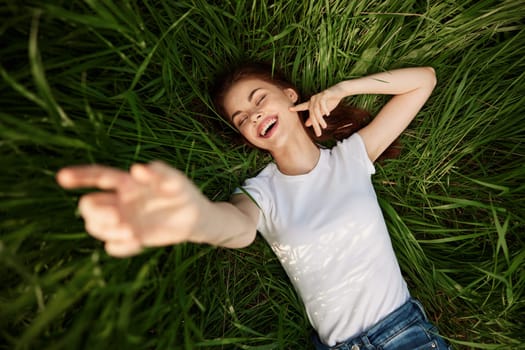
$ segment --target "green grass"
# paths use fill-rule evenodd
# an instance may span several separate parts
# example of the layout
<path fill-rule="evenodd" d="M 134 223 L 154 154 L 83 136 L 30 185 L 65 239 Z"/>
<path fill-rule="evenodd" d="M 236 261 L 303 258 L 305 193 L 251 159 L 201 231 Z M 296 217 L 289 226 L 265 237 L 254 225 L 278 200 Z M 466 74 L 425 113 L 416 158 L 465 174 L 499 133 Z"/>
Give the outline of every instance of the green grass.
<path fill-rule="evenodd" d="M 269 157 L 230 143 L 228 127 L 218 131 L 207 90 L 219 69 L 242 57 L 271 61 L 282 68 L 310 94 L 342 80 L 397 67 L 431 65 L 436 69 L 439 83 L 430 100 L 402 138 L 402 157 L 379 166 L 374 181 L 403 271 L 413 294 L 423 302 L 430 316 L 456 349 L 525 349 L 525 146 L 525 28 L 525 4 L 522 0 L 444 1 L 344 1 L 219 1 L 214 4 L 201 1 L 26 1 L 4 0 L 0 5 L 0 219 L 0 349 L 183 349 L 206 348 L 235 349 L 307 349 L 309 328 L 301 305 L 274 255 L 260 238 L 249 249 L 229 250 L 188 244 L 152 250 L 134 258 L 120 260 L 106 256 L 102 244 L 87 235 L 75 210 L 80 192 L 65 192 L 54 183 L 54 172 L 65 165 L 96 162 L 127 169 L 132 163 L 161 159 L 185 171 L 212 200 L 224 200 L 243 179 L 256 173 Z M 383 96 L 358 96 L 351 100 L 375 113 L 384 100 Z"/>

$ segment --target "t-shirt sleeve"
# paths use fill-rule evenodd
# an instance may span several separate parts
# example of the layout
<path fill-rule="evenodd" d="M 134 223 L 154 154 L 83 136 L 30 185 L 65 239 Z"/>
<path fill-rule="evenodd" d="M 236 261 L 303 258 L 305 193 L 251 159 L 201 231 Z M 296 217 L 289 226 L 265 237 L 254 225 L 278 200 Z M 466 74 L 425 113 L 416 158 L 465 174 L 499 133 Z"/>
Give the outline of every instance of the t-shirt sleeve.
<path fill-rule="evenodd" d="M 267 196 L 264 195 L 265 192 L 264 187 L 265 182 L 261 179 L 257 177 L 253 177 L 245 180 L 242 186 L 235 189 L 232 195 L 239 194 L 244 194 L 251 198 L 254 203 L 259 207 L 260 213 L 257 228 L 258 231 L 261 231 L 264 223 L 264 217 L 269 207 Z"/>
<path fill-rule="evenodd" d="M 349 137 L 338 143 L 337 147 L 341 149 L 341 152 L 343 152 L 345 157 L 351 157 L 355 159 L 359 164 L 361 164 L 366 171 L 369 175 L 375 174 L 375 168 L 373 163 L 368 156 L 367 150 L 363 140 L 358 133 L 354 133 Z"/>

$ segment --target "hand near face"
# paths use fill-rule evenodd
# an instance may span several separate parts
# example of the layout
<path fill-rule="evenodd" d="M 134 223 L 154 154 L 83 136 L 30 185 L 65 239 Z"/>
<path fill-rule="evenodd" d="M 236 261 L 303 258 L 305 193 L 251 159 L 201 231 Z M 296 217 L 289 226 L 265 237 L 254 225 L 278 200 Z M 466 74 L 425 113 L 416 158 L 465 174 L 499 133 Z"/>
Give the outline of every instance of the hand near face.
<path fill-rule="evenodd" d="M 328 89 L 314 95 L 307 101 L 290 108 L 291 111 L 309 111 L 309 117 L 304 124 L 308 127 L 313 127 L 314 131 L 317 136 L 321 136 L 322 132 L 327 126 L 326 122 L 324 118 L 330 115 L 330 112 L 335 109 L 345 95 L 340 87 L 336 84 Z"/>
<path fill-rule="evenodd" d="M 104 191 L 83 195 L 79 202 L 79 210 L 84 219 L 87 232 L 93 236 L 105 242 L 105 248 L 109 255 L 124 257 L 139 253 L 143 247 L 161 246 L 196 240 L 195 233 L 199 231 L 199 226 L 210 202 L 183 173 L 159 161 L 144 165 L 134 164 L 129 172 L 98 165 L 77 166 L 61 169 L 57 175 L 57 182 L 66 189 L 83 188 L 97 188 Z"/>

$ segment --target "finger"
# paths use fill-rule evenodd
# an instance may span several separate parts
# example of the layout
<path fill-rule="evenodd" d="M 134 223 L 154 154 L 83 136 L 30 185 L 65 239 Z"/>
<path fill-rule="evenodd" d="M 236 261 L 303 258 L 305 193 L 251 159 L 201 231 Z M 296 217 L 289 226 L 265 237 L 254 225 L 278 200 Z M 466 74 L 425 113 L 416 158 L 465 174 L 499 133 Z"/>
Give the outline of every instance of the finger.
<path fill-rule="evenodd" d="M 309 101 L 296 105 L 289 108 L 290 111 L 304 111 L 308 110 L 309 105 Z"/>
<path fill-rule="evenodd" d="M 109 241 L 105 243 L 105 249 L 108 254 L 115 257 L 119 257 L 123 258 L 135 255 L 142 251 L 142 246 L 138 240 L 133 240 L 121 241 L 115 240 L 117 241 Z"/>
<path fill-rule="evenodd" d="M 86 165 L 84 166 L 76 166 L 63 168 L 57 173 L 56 178 L 57 182 L 63 187 L 69 189 L 87 187 L 96 187 L 102 189 L 116 189 L 124 180 L 129 175 L 125 172 L 114 168 L 98 165 Z"/>
<path fill-rule="evenodd" d="M 164 162 L 160 161 L 152 161 L 148 166 L 152 171 L 162 177 L 167 178 L 185 176 L 182 172 L 177 169 L 170 166 Z"/>
<path fill-rule="evenodd" d="M 325 129 L 327 126 L 327 124 L 325 120 L 324 121 L 324 116 L 320 116 L 318 120 L 318 124 L 321 129 Z"/>
<path fill-rule="evenodd" d="M 150 170 L 155 173 L 159 181 L 158 184 L 159 188 L 163 191 L 174 194 L 177 193 L 187 185 L 189 185 L 190 181 L 185 174 L 181 171 L 175 168 L 171 167 L 165 163 L 160 161 L 156 161 L 149 164 Z"/>
<path fill-rule="evenodd" d="M 319 137 L 322 135 L 322 130 L 319 124 L 315 125 L 317 126 L 315 129 L 316 136 Z"/>
<path fill-rule="evenodd" d="M 320 124 L 320 122 L 323 118 L 323 113 L 321 109 L 320 103 L 318 103 L 317 105 L 316 103 L 315 114 L 315 118 L 318 124 Z"/>
<path fill-rule="evenodd" d="M 330 115 L 330 110 L 328 109 L 326 100 L 323 99 L 321 102 L 321 107 L 323 114 L 323 115 L 328 116 Z"/>
<path fill-rule="evenodd" d="M 321 113 L 318 121 L 321 127 L 324 129 L 327 127 L 327 124 L 325 120 L 325 116 L 327 116 L 327 115 L 323 113 L 322 115 Z"/>
<path fill-rule="evenodd" d="M 96 192 L 82 196 L 79 201 L 78 207 L 83 217 L 92 217 L 106 222 L 109 224 L 116 224 L 119 222 L 119 218 L 117 210 L 117 198 L 114 193 L 100 192 Z"/>
<path fill-rule="evenodd" d="M 326 121 L 325 123 L 324 117 L 326 114 L 323 105 L 325 101 L 321 98 L 320 98 L 316 100 L 316 104 L 315 111 L 314 115 L 317 122 L 321 129 L 322 128 L 326 128 L 327 126 Z"/>
<path fill-rule="evenodd" d="M 314 108 L 311 109 L 311 113 L 312 123 L 315 124 L 319 125 L 319 121 L 322 117 L 321 116 L 321 112 L 318 104 L 316 103 L 314 107 Z"/>
<path fill-rule="evenodd" d="M 113 241 L 117 240 L 119 241 L 136 240 L 136 239 L 131 228 L 128 224 L 123 223 L 115 225 L 108 225 L 106 226 L 102 223 L 90 220 L 86 220 L 85 227 L 87 232 L 92 236 L 100 240 L 105 241 Z"/>
<path fill-rule="evenodd" d="M 311 127 L 312 125 L 312 118 L 311 116 L 306 120 L 305 125 L 307 127 Z"/>
<path fill-rule="evenodd" d="M 317 119 L 311 117 L 312 121 L 312 126 L 314 130 L 314 132 L 317 137 L 321 136 L 322 132 L 317 120 Z"/>
<path fill-rule="evenodd" d="M 147 184 L 153 182 L 158 181 L 157 174 L 151 170 L 149 166 L 146 164 L 133 164 L 130 169 L 130 173 L 133 179 L 142 184 Z"/>
<path fill-rule="evenodd" d="M 151 185 L 161 189 L 170 193 L 173 193 L 180 189 L 181 185 L 180 185 L 185 175 L 180 171 L 172 167 L 161 161 L 154 161 L 148 164 L 134 164 L 130 169 L 130 173 L 132 178 L 139 183 L 145 185 Z"/>
<path fill-rule="evenodd" d="M 133 238 L 133 233 L 130 227 L 121 222 L 121 218 L 118 209 L 118 201 L 115 194 L 105 193 L 92 193 L 82 197 L 79 202 L 79 210 L 85 221 L 85 227 L 88 233 L 96 238 L 104 241 L 118 239 L 123 240 Z"/>

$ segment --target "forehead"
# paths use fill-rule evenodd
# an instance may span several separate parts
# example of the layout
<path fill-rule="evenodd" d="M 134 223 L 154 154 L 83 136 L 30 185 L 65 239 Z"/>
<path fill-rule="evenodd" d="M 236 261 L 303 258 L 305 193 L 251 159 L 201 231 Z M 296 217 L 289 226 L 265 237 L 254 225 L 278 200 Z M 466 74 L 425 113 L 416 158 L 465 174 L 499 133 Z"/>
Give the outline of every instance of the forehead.
<path fill-rule="evenodd" d="M 275 85 L 263 80 L 255 78 L 250 78 L 248 79 L 244 79 L 234 83 L 225 96 L 224 100 L 224 104 L 225 110 L 229 116 L 233 113 L 249 103 L 248 99 L 250 95 L 254 90 L 259 89 L 271 90 L 276 91 L 280 91 L 281 89 Z"/>

